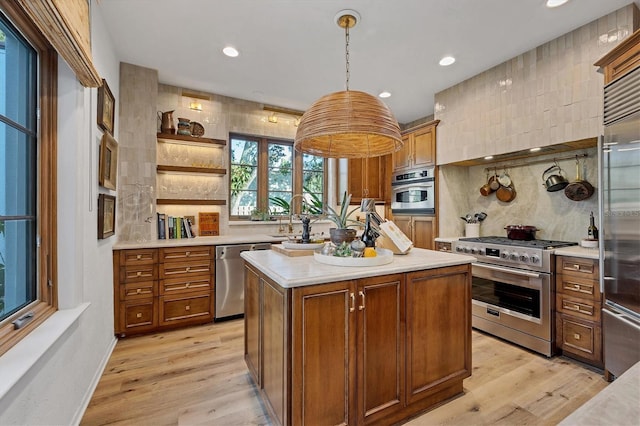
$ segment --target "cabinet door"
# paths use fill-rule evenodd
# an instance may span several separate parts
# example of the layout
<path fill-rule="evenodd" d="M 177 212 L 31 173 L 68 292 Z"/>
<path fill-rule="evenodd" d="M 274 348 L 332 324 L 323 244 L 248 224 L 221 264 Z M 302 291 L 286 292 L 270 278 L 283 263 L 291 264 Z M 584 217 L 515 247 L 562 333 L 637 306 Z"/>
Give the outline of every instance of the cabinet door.
<path fill-rule="evenodd" d="M 158 316 L 157 299 L 151 298 L 137 299 L 126 300 L 119 303 L 119 317 L 117 333 L 124 335 L 128 333 L 136 333 L 154 330 L 158 324 Z"/>
<path fill-rule="evenodd" d="M 247 365 L 256 385 L 260 388 L 262 384 L 261 371 L 260 348 L 261 334 L 260 319 L 260 310 L 261 290 L 258 272 L 245 265 L 244 284 L 244 297 L 245 311 L 244 315 L 245 337 L 245 350 L 244 357 Z"/>
<path fill-rule="evenodd" d="M 287 379 L 289 358 L 288 353 L 289 344 L 287 332 L 289 328 L 287 312 L 288 308 L 288 293 L 281 287 L 261 277 L 260 284 L 263 301 L 262 308 L 263 327 L 261 331 L 262 357 L 262 389 L 264 389 L 265 401 L 270 411 L 280 424 L 290 424 L 287 408 L 289 401 L 289 383 Z"/>
<path fill-rule="evenodd" d="M 361 159 L 357 158 L 348 160 L 348 177 L 347 181 L 348 191 L 352 196 L 351 201 L 355 203 L 360 202 L 364 195 L 364 190 L 366 186 L 366 172 L 365 174 L 366 166 L 366 159 Z"/>
<path fill-rule="evenodd" d="M 293 388 L 291 393 L 292 413 L 291 424 L 300 425 L 316 424 L 320 425 L 355 424 L 357 404 L 355 398 L 355 338 L 356 334 L 355 293 L 355 284 L 350 281 L 322 285 L 293 288 L 292 337 L 292 364 Z"/>
<path fill-rule="evenodd" d="M 409 168 L 411 164 L 411 160 L 413 139 L 413 134 L 407 134 L 402 136 L 403 146 L 399 151 L 392 153 L 393 161 L 393 165 L 394 171 Z"/>
<path fill-rule="evenodd" d="M 380 201 L 384 200 L 385 157 L 372 157 L 361 159 L 350 159 L 348 163 L 348 191 L 352 196 L 351 203 L 359 203 L 362 198 L 373 198 Z"/>
<path fill-rule="evenodd" d="M 414 236 L 412 231 L 413 225 L 412 220 L 412 216 L 394 215 L 393 217 L 393 221 L 397 226 L 410 240 L 414 242 L 415 246 Z"/>
<path fill-rule="evenodd" d="M 378 422 L 383 417 L 402 408 L 404 404 L 404 326 L 404 274 L 396 274 L 359 280 L 356 298 L 358 340 L 357 344 L 358 410 L 359 424 Z"/>
<path fill-rule="evenodd" d="M 414 238 L 413 236 L 414 247 L 429 249 L 433 250 L 435 247 L 435 240 L 434 242 L 435 234 L 435 218 L 427 216 L 413 216 L 413 223 L 412 223 Z"/>
<path fill-rule="evenodd" d="M 449 386 L 454 382 L 470 376 L 471 372 L 471 268 L 469 264 L 455 267 L 408 273 L 406 280 L 407 374 L 407 405 L 435 393 Z"/>
<path fill-rule="evenodd" d="M 435 163 L 435 127 L 430 126 L 425 128 L 417 130 L 414 134 L 413 147 L 413 167 L 420 167 L 434 165 Z"/>

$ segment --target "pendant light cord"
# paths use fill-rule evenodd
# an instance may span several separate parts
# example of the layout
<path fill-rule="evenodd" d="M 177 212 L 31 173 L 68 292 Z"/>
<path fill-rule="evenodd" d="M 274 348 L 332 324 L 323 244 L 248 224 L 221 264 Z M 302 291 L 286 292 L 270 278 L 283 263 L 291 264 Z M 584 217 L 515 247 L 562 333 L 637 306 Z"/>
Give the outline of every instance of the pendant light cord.
<path fill-rule="evenodd" d="M 345 27 L 345 36 L 346 70 L 346 91 L 349 91 L 350 68 L 349 57 L 349 37 L 350 17 L 346 17 L 347 21 Z"/>

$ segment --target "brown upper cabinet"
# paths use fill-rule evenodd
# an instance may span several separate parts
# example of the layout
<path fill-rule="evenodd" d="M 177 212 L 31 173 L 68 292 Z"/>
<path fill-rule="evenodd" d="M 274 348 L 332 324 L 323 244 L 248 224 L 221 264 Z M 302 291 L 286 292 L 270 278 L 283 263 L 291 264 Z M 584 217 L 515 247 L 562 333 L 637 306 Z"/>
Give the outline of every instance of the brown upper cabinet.
<path fill-rule="evenodd" d="M 387 156 L 356 159 L 348 159 L 348 193 L 352 194 L 351 203 L 360 203 L 362 198 L 373 198 L 379 201 L 384 201 L 386 194 L 385 188 L 387 182 L 386 177 L 387 173 L 391 174 L 391 170 L 386 166 L 391 156 Z"/>
<path fill-rule="evenodd" d="M 394 172 L 403 170 L 435 165 L 436 161 L 436 130 L 439 120 L 434 120 L 416 128 L 411 130 L 403 134 L 404 147 L 393 154 L 393 166 Z"/>
<path fill-rule="evenodd" d="M 602 70 L 604 74 L 604 83 L 607 84 L 626 74 L 636 68 L 640 66 L 640 28 L 594 64 Z"/>

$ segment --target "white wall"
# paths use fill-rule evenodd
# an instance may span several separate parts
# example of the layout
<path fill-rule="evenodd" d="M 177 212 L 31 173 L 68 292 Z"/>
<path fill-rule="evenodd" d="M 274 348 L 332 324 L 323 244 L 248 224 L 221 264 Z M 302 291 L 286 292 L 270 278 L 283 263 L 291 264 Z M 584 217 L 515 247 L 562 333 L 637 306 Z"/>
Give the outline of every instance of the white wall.
<path fill-rule="evenodd" d="M 86 89 L 81 86 L 65 62 L 60 59 L 58 86 L 58 258 L 59 306 L 63 314 L 84 303 L 90 303 L 76 321 L 57 339 L 0 400 L 0 424 L 78 424 L 115 342 L 113 331 L 112 272 L 112 246 L 116 239 L 97 240 L 97 195 L 99 191 L 97 180 L 98 146 L 102 133 L 96 126 L 97 89 Z M 117 101 L 119 97 L 119 68 L 111 41 L 105 31 L 95 0 L 93 0 L 91 21 L 93 60 L 100 75 L 106 79 Z M 20 351 L 27 350 L 28 337 L 4 355 L 19 359 Z M 52 318 L 40 326 L 44 331 L 54 323 Z M 116 140 L 118 126 L 116 109 Z"/>

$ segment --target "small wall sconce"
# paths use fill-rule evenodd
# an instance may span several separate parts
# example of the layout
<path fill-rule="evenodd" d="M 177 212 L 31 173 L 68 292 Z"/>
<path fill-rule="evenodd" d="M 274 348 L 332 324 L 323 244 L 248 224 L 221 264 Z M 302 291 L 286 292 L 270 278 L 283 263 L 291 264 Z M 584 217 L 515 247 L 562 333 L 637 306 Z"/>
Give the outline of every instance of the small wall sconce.
<path fill-rule="evenodd" d="M 274 112 L 268 116 L 268 121 L 271 123 L 277 123 L 278 121 L 278 119 Z"/>
<path fill-rule="evenodd" d="M 189 108 L 192 110 L 198 111 L 202 111 L 202 104 L 199 102 L 192 101 L 191 103 L 190 101 Z"/>

